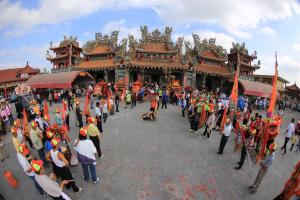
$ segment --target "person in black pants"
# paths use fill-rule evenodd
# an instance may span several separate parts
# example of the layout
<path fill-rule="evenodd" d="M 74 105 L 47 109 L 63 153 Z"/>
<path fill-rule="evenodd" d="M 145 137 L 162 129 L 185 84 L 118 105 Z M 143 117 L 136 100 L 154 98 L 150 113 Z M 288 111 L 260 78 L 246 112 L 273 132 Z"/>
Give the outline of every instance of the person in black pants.
<path fill-rule="evenodd" d="M 80 108 L 79 102 L 76 102 L 76 115 L 78 122 L 79 129 L 80 128 L 84 127 L 83 126 L 82 116 L 82 112 Z"/>
<path fill-rule="evenodd" d="M 250 136 L 249 127 L 247 125 L 248 121 L 249 120 L 245 119 L 243 120 L 243 124 L 241 128 L 242 134 L 241 132 L 243 139 L 243 148 L 242 146 L 240 161 L 238 162 L 238 166 L 234 168 L 237 170 L 241 169 L 243 165 L 247 154 L 247 150 L 248 140 Z"/>
<path fill-rule="evenodd" d="M 222 130 L 222 135 L 219 148 L 218 154 L 223 154 L 223 151 L 226 144 L 230 135 L 232 128 L 231 121 L 228 117 L 226 120 L 226 124 L 223 131 Z"/>
<path fill-rule="evenodd" d="M 102 132 L 103 134 L 102 122 L 101 113 L 100 106 L 100 102 L 96 102 L 96 106 L 95 111 L 97 123 L 97 127 L 101 134 Z"/>
<path fill-rule="evenodd" d="M 165 107 L 166 110 L 167 108 L 168 97 L 165 90 L 162 95 L 162 109 Z"/>
<path fill-rule="evenodd" d="M 115 96 L 115 102 L 116 108 L 116 112 L 119 112 L 119 107 L 120 97 L 118 91 Z"/>

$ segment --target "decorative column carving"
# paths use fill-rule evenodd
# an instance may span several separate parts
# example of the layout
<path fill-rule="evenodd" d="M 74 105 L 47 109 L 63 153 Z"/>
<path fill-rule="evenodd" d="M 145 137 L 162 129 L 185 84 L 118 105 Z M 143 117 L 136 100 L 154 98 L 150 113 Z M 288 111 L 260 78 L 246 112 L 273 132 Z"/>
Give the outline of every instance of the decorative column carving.
<path fill-rule="evenodd" d="M 206 74 L 203 74 L 202 79 L 202 88 L 206 88 Z"/>
<path fill-rule="evenodd" d="M 104 79 L 107 83 L 108 81 L 108 71 L 106 69 L 104 72 Z"/>

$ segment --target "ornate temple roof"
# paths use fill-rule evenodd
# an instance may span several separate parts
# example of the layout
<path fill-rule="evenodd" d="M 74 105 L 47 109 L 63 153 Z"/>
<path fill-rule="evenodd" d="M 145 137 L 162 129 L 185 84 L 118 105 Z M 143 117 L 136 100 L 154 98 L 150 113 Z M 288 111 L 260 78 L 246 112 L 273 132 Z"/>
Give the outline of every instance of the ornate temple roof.
<path fill-rule="evenodd" d="M 197 56 L 208 59 L 221 61 L 225 62 L 227 55 L 227 51 L 221 46 L 215 44 L 216 39 L 214 38 L 210 38 L 209 40 L 205 39 L 204 39 L 201 41 L 199 36 L 196 34 L 192 34 L 194 41 L 194 50 L 197 55 Z M 187 42 L 187 46 L 191 46 L 188 44 Z"/>
<path fill-rule="evenodd" d="M 74 47 L 81 49 L 79 46 L 79 42 L 77 41 L 77 37 L 69 36 L 69 37 L 65 35 L 64 34 L 64 38 L 63 41 L 61 41 L 58 47 L 52 47 L 52 42 L 51 45 L 50 50 L 56 50 L 61 48 L 70 46 L 71 44 Z"/>

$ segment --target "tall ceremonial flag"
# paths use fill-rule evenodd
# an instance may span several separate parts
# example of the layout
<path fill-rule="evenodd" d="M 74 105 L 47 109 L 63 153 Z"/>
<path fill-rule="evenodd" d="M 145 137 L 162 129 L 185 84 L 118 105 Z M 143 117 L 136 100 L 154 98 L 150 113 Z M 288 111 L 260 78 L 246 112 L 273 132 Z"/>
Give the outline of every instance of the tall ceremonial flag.
<path fill-rule="evenodd" d="M 88 95 L 86 95 L 84 107 L 84 114 L 90 115 L 90 101 Z"/>
<path fill-rule="evenodd" d="M 277 55 L 275 52 L 275 59 L 276 57 L 275 66 L 275 74 L 273 78 L 272 88 L 272 92 L 269 106 L 268 111 L 269 114 L 272 114 L 274 110 L 276 101 L 277 87 L 278 70 L 277 68 L 278 66 L 277 59 Z"/>
<path fill-rule="evenodd" d="M 204 126 L 207 118 L 205 107 L 205 104 L 202 105 L 201 114 L 199 119 L 199 123 L 198 127 L 200 128 Z"/>
<path fill-rule="evenodd" d="M 110 102 L 111 95 L 111 91 L 112 90 L 108 89 L 107 94 L 107 102 L 109 112 L 111 108 L 111 100 Z"/>
<path fill-rule="evenodd" d="M 126 88 L 124 86 L 121 96 L 121 101 L 124 101 L 125 99 Z"/>
<path fill-rule="evenodd" d="M 62 104 L 62 120 L 65 120 L 66 116 L 64 115 L 66 115 L 67 105 L 66 101 L 63 99 Z"/>
<path fill-rule="evenodd" d="M 44 98 L 43 107 L 44 116 L 47 116 L 48 120 L 50 121 L 49 109 L 47 103 L 45 99 Z"/>
<path fill-rule="evenodd" d="M 23 125 L 22 123 L 23 127 L 23 133 L 27 132 L 26 131 L 26 129 L 28 125 L 28 119 L 25 108 L 23 108 Z"/>
<path fill-rule="evenodd" d="M 238 98 L 238 68 L 235 73 L 234 83 L 233 86 L 232 91 L 230 97 L 235 103 L 236 105 Z"/>
<path fill-rule="evenodd" d="M 220 127 L 220 131 L 221 133 L 224 129 L 226 121 L 227 107 L 226 109 L 225 107 L 224 112 L 222 116 L 222 119 Z"/>

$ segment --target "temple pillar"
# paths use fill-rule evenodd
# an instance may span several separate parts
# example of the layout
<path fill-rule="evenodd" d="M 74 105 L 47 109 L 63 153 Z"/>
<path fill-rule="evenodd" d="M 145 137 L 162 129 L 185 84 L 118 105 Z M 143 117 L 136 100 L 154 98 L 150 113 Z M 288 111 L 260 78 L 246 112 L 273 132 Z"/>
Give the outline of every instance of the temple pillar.
<path fill-rule="evenodd" d="M 116 67 L 115 72 L 114 83 L 117 83 L 119 80 L 119 69 L 117 68 Z"/>
<path fill-rule="evenodd" d="M 192 73 L 191 76 L 192 74 L 191 87 L 196 88 L 196 75 L 197 75 L 195 71 L 190 72 Z"/>
<path fill-rule="evenodd" d="M 144 82 L 144 71 L 143 67 L 140 71 L 140 80 L 143 85 Z"/>
<path fill-rule="evenodd" d="M 202 88 L 206 88 L 206 74 L 203 74 L 202 79 Z"/>
<path fill-rule="evenodd" d="M 108 81 L 108 71 L 106 69 L 104 72 L 104 79 L 107 83 Z"/>

